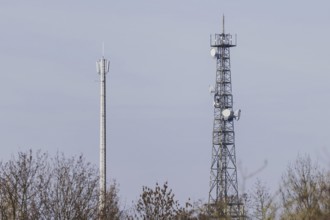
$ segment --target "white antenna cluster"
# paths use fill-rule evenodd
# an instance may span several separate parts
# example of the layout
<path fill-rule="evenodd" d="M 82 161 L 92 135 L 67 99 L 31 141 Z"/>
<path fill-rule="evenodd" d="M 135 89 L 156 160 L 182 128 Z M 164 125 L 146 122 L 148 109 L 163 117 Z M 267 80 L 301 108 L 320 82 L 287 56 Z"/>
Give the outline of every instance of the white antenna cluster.
<path fill-rule="evenodd" d="M 103 58 L 101 59 L 100 60 L 96 62 L 96 68 L 97 72 L 101 75 L 102 70 L 104 73 L 105 74 L 109 72 L 110 65 L 110 61 L 107 60 Z"/>

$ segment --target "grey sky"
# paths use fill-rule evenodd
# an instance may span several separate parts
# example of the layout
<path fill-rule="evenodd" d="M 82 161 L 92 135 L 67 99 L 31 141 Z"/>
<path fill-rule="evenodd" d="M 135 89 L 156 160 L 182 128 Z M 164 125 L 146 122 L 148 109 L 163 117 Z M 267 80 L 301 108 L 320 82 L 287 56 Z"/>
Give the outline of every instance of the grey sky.
<path fill-rule="evenodd" d="M 323 1 L 314 2 L 308 1 L 187 1 L 161 1 L 142 0 L 138 1 L 53 1 L 0 2 L 0 9 L 0 85 L 0 132 L 1 160 L 6 160 L 20 150 L 39 149 L 53 153 L 61 150 L 67 155 L 83 153 L 89 161 L 98 164 L 99 145 L 99 87 L 95 64 L 102 54 L 101 47 L 103 40 L 106 46 L 105 56 L 112 62 L 107 80 L 108 90 L 108 180 L 115 178 L 120 185 L 121 195 L 128 205 L 139 196 L 142 185 L 150 185 L 167 180 L 181 201 L 190 198 L 207 200 L 211 154 L 211 137 L 213 114 L 212 98 L 208 92 L 208 86 L 215 83 L 215 63 L 209 55 L 209 34 L 220 32 L 222 14 L 226 14 L 226 31 L 238 35 L 238 46 L 231 51 L 234 106 L 243 110 L 241 120 L 235 124 L 237 159 L 242 164 L 245 173 L 250 173 L 262 166 L 264 159 L 268 161 L 267 167 L 256 176 L 266 181 L 275 189 L 288 162 L 294 160 L 298 154 L 308 154 L 325 165 L 329 161 L 324 152 L 330 152 L 329 141 L 330 120 L 327 114 L 330 107 L 328 95 L 330 91 L 329 41 L 330 37 L 330 3 Z M 250 179 L 246 181 L 247 188 L 255 179 Z"/>

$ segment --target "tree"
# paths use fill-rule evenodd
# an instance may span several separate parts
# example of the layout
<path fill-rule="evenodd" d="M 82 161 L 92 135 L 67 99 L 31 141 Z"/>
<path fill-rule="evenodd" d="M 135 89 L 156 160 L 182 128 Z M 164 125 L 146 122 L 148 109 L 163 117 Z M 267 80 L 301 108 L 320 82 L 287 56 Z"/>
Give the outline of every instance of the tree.
<path fill-rule="evenodd" d="M 208 209 L 208 204 L 201 200 L 200 200 L 193 202 L 192 208 L 190 212 L 190 218 L 188 219 L 199 220 L 206 220 L 210 219 Z"/>
<path fill-rule="evenodd" d="M 330 219 L 329 210 L 329 182 L 325 181 L 328 177 L 320 169 L 316 164 L 312 164 L 310 157 L 301 157 L 299 156 L 295 163 L 289 166 L 282 178 L 282 183 L 280 188 L 283 212 L 280 218 L 290 220 L 299 219 L 303 220 L 326 219 Z"/>
<path fill-rule="evenodd" d="M 44 217 L 58 219 L 95 219 L 97 215 L 98 193 L 98 181 L 97 168 L 84 160 L 86 159 L 81 155 L 77 158 L 73 157 L 67 158 L 62 154 L 57 154 L 52 160 L 52 167 L 51 184 L 47 191 L 48 195 L 46 202 L 48 211 Z"/>
<path fill-rule="evenodd" d="M 263 183 L 258 179 L 255 185 L 251 194 L 250 195 L 249 202 L 251 209 L 251 215 L 252 219 L 265 220 L 271 220 L 275 219 L 277 207 L 274 201 L 274 197 L 270 194 L 269 190 L 264 183 Z"/>
<path fill-rule="evenodd" d="M 118 220 L 126 218 L 125 215 L 124 211 L 120 210 L 119 203 L 119 195 L 118 197 L 119 190 L 116 181 L 114 181 L 110 186 L 106 193 L 106 205 L 105 203 L 107 218 L 105 219 L 110 220 Z"/>
<path fill-rule="evenodd" d="M 0 163 L 0 219 L 36 220 L 37 219 L 57 219 L 62 220 L 75 219 L 79 220 L 90 219 L 98 219 L 99 187 L 98 169 L 93 165 L 86 161 L 82 155 L 75 157 L 67 158 L 62 154 L 58 154 L 53 158 L 48 159 L 48 154 L 39 151 L 34 155 L 31 150 L 27 152 L 19 152 L 17 158 L 14 157 L 6 163 Z M 122 212 L 119 206 L 118 188 L 115 183 L 110 185 L 107 194 L 107 219 L 112 220 L 118 220 L 122 218 Z"/>
<path fill-rule="evenodd" d="M 320 204 L 320 209 L 323 210 L 323 214 L 325 217 L 326 218 L 330 218 L 330 171 L 328 171 L 324 176 L 324 177 L 321 181 L 321 186 L 320 188 L 322 193 L 322 197 L 320 199 L 321 203 Z"/>
<path fill-rule="evenodd" d="M 135 217 L 140 218 L 147 220 L 158 220 L 179 219 L 188 219 L 190 214 L 187 209 L 191 206 L 187 201 L 185 208 L 180 206 L 179 202 L 174 198 L 174 194 L 171 188 L 170 190 L 166 181 L 162 187 L 157 183 L 155 189 L 152 189 L 146 186 L 143 186 L 142 194 L 141 194 L 136 206 L 137 213 Z"/>
<path fill-rule="evenodd" d="M 34 159 L 31 149 L 29 152 L 23 153 L 22 152 L 18 153 L 18 158 L 14 158 L 6 163 L 0 165 L 0 209 L 0 218 L 3 219 L 23 219 L 21 220 L 37 219 L 41 218 L 46 209 L 45 202 L 46 190 L 49 186 L 50 181 L 49 168 L 47 162 L 47 154 L 42 154 L 38 151 Z"/>

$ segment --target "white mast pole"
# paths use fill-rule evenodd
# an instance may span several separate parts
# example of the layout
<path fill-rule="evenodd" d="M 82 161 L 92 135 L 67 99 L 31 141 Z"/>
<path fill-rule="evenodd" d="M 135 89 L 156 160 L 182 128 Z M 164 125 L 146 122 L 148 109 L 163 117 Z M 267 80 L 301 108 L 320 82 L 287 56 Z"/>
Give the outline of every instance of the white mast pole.
<path fill-rule="evenodd" d="M 104 56 L 98 61 L 97 62 L 97 72 L 99 73 L 100 77 L 100 186 L 99 205 L 99 209 L 100 219 L 105 219 L 106 215 L 105 211 L 106 191 L 106 75 L 109 71 L 110 62 L 104 58 Z M 103 54 L 104 52 L 104 45 L 103 47 Z"/>

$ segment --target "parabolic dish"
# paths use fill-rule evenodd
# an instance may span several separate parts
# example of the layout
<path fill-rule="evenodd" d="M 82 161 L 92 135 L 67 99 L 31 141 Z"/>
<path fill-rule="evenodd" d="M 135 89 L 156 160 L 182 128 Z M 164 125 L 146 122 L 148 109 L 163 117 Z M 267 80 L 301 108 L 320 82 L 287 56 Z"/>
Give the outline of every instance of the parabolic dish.
<path fill-rule="evenodd" d="M 211 55 L 214 59 L 216 57 L 217 51 L 215 48 L 212 48 L 210 52 Z"/>
<path fill-rule="evenodd" d="M 222 111 L 222 115 L 223 115 L 225 119 L 227 119 L 232 115 L 232 111 L 230 109 L 226 109 Z"/>

